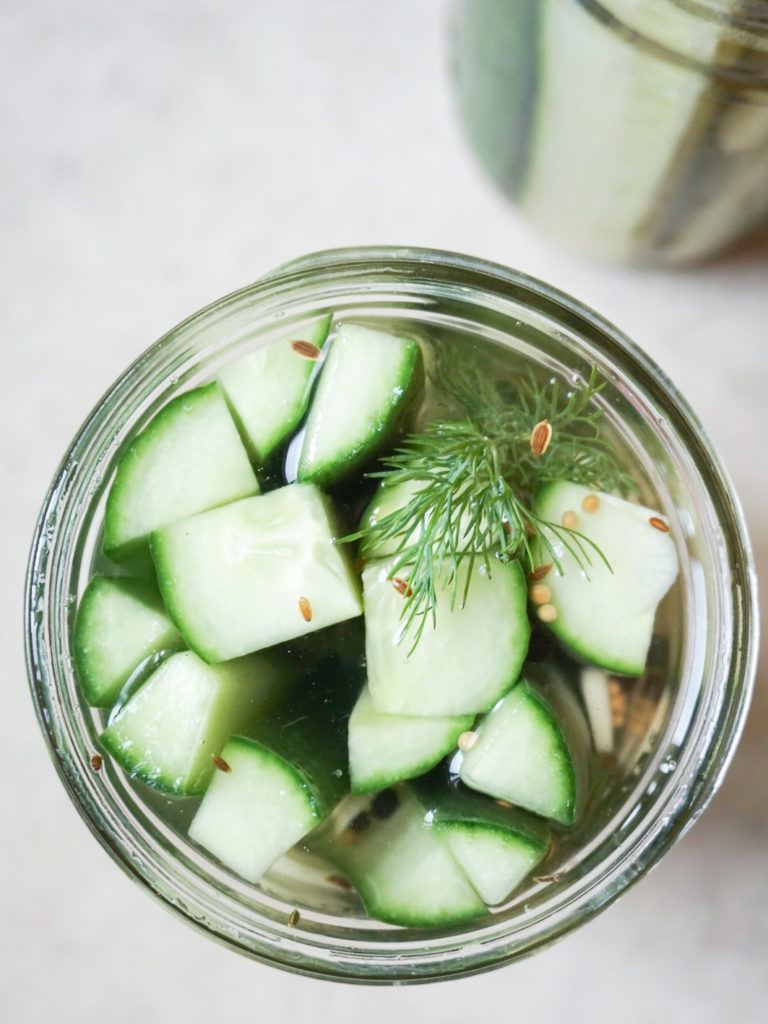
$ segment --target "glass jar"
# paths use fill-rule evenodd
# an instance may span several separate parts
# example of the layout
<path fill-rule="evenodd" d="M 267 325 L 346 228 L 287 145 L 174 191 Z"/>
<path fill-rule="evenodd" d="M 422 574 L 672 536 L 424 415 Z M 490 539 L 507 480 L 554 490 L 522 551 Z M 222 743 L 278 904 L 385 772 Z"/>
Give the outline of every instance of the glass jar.
<path fill-rule="evenodd" d="M 756 598 L 752 559 L 739 506 L 717 455 L 683 398 L 657 367 L 612 326 L 568 296 L 512 270 L 459 255 L 411 248 L 332 251 L 303 258 L 202 310 L 165 335 L 126 371 L 90 414 L 57 471 L 37 525 L 29 566 L 26 611 L 28 672 L 39 721 L 66 789 L 90 828 L 114 860 L 143 887 L 204 932 L 253 957 L 296 972 L 335 979 L 386 982 L 449 978 L 481 971 L 526 956 L 589 919 L 647 871 L 696 819 L 720 783 L 740 732 L 748 705 L 757 649 Z M 455 332 L 460 339 L 489 338 L 530 358 L 567 381 L 584 380 L 594 365 L 607 383 L 598 397 L 607 421 L 643 468 L 673 529 L 682 566 L 677 624 L 670 640 L 676 650 L 676 679 L 644 679 L 637 700 L 651 711 L 638 741 L 630 742 L 586 828 L 565 848 L 554 876 L 533 879 L 503 908 L 466 926 L 427 930 L 389 927 L 363 917 L 352 893 L 326 887 L 309 862 L 286 861 L 258 887 L 245 883 L 201 853 L 169 814 L 167 800 L 134 783 L 108 759 L 91 764 L 103 718 L 80 697 L 73 669 L 72 640 L 75 609 L 98 556 L 106 495 L 124 445 L 172 396 L 211 377 L 223 363 L 301 320 L 324 311 L 432 332 Z"/>
<path fill-rule="evenodd" d="M 454 37 L 455 88 L 464 129 L 491 177 L 532 221 L 561 241 L 591 255 L 615 261 L 677 265 L 703 259 L 763 225 L 768 217 L 768 4 L 760 0 L 461 0 L 455 8 Z"/>

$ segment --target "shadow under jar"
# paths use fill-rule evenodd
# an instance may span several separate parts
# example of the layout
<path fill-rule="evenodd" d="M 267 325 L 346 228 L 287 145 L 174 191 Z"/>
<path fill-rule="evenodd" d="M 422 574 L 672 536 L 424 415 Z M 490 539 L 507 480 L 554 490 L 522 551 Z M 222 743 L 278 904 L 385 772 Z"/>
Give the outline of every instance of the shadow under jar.
<path fill-rule="evenodd" d="M 490 176 L 534 223 L 565 244 L 600 259 L 639 264 L 679 265 L 702 260 L 764 225 L 768 216 L 768 4 L 760 0 L 558 0 L 459 0 L 455 7 L 453 29 L 454 85 L 464 130 Z"/>
<path fill-rule="evenodd" d="M 137 882 L 202 931 L 261 961 L 303 974 L 359 982 L 419 981 L 457 977 L 506 964 L 547 945 L 592 917 L 647 871 L 696 819 L 718 786 L 740 733 L 749 700 L 757 647 L 755 585 L 750 550 L 737 500 L 714 450 L 685 401 L 657 367 L 620 332 L 572 298 L 514 271 L 461 255 L 427 250 L 375 248 L 324 252 L 298 260 L 197 313 L 163 337 L 126 371 L 88 417 L 55 476 L 37 527 L 29 567 L 26 613 L 28 673 L 39 720 L 62 781 L 89 827 L 116 862 Z M 590 746 L 590 800 L 573 828 L 555 828 L 550 853 L 506 901 L 466 924 L 430 928 L 392 927 L 367 918 L 354 891 L 339 886 L 326 865 L 301 845 L 277 862 L 258 884 L 249 884 L 215 860 L 186 834 L 199 798 L 173 798 L 134 780 L 106 755 L 96 772 L 91 764 L 107 714 L 85 702 L 72 663 L 76 607 L 92 574 L 108 565 L 101 551 L 106 498 L 121 451 L 171 398 L 215 377 L 223 365 L 323 314 L 418 338 L 424 353 L 461 353 L 513 382 L 527 366 L 568 388 L 580 385 L 595 367 L 606 386 L 595 396 L 606 434 L 621 453 L 641 492 L 668 521 L 681 568 L 677 581 L 659 608 L 646 670 L 638 680 L 612 679 L 621 713 L 613 717 L 609 740 Z M 534 659 L 579 669 L 559 648 L 539 643 Z"/>

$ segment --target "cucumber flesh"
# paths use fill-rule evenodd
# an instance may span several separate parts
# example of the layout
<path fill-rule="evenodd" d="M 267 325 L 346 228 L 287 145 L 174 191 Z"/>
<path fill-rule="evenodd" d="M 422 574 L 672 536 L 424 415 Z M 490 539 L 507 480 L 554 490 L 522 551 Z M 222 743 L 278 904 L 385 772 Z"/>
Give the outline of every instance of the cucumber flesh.
<path fill-rule="evenodd" d="M 260 466 L 300 423 L 309 401 L 310 381 L 328 334 L 331 316 L 323 316 L 279 339 L 227 364 L 220 372 L 218 378 L 250 456 Z"/>
<path fill-rule="evenodd" d="M 577 516 L 576 529 L 596 545 L 608 561 L 610 570 L 590 545 L 584 545 L 592 563 L 588 568 L 589 578 L 580 570 L 575 558 L 553 534 L 548 535 L 561 566 L 554 565 L 542 583 L 550 593 L 548 604 L 556 617 L 546 622 L 551 631 L 577 656 L 596 665 L 621 674 L 640 676 L 644 670 L 658 604 L 678 575 L 678 562 L 676 548 L 663 516 L 653 510 L 607 494 L 594 495 L 582 486 L 564 481 L 551 484 L 542 491 L 535 503 L 535 512 L 545 520 L 560 524 L 568 511 Z M 597 510 L 589 512 L 583 510 L 593 498 L 597 498 Z M 552 563 L 551 555 L 542 551 L 540 557 L 544 563 Z"/>
<path fill-rule="evenodd" d="M 446 926 L 479 917 L 488 911 L 439 836 L 425 823 L 423 807 L 405 785 L 393 790 L 385 790 L 387 817 L 376 811 L 376 801 L 381 802 L 382 794 L 369 801 L 356 796 L 342 803 L 328 820 L 309 839 L 311 847 L 338 867 L 353 883 L 368 914 L 374 919 L 397 925 L 415 927 Z"/>
<path fill-rule="evenodd" d="M 459 736 L 471 728 L 474 716 L 406 716 L 380 713 L 374 708 L 368 687 L 364 686 L 351 714 L 348 733 L 350 773 L 353 793 L 372 792 L 386 788 L 402 780 L 421 775 L 437 764 L 441 758 L 455 748 Z"/>
<path fill-rule="evenodd" d="M 490 574 L 479 557 L 470 570 L 465 560 L 459 568 L 457 605 L 451 610 L 451 586 L 445 579 L 438 585 L 435 626 L 428 620 L 414 649 L 412 632 L 404 632 L 403 607 L 407 597 L 401 592 L 407 583 L 407 569 L 396 570 L 397 558 L 370 562 L 363 571 L 367 658 L 370 692 L 374 707 L 380 712 L 402 715 L 466 715 L 488 710 L 517 680 L 528 647 L 530 629 L 526 606 L 527 592 L 525 579 L 519 563 L 491 560 Z M 466 604 L 459 606 L 469 571 L 471 576 Z"/>
<path fill-rule="evenodd" d="M 222 665 L 207 665 L 189 650 L 171 656 L 114 712 L 100 738 L 101 744 L 131 775 L 161 790 L 182 795 L 194 795 L 204 790 L 213 772 L 213 756 L 218 755 L 230 734 L 243 728 L 263 713 L 273 699 L 278 681 L 278 672 L 272 663 L 261 657 L 242 658 Z"/>
<path fill-rule="evenodd" d="M 445 780 L 433 774 L 412 784 L 418 798 L 426 811 L 426 819 L 434 830 L 446 843 L 450 851 L 472 885 L 488 906 L 505 901 L 549 851 L 551 837 L 549 829 L 539 819 L 513 808 L 502 806 L 488 797 L 457 785 L 447 785 Z"/>
<path fill-rule="evenodd" d="M 166 612 L 155 584 L 148 580 L 94 576 L 86 588 L 78 609 L 74 635 L 74 655 L 79 685 L 88 703 L 97 707 L 109 707 L 115 703 L 123 686 L 133 672 L 145 659 L 162 651 L 178 649 L 184 645 L 182 639 Z"/>
<path fill-rule="evenodd" d="M 150 567 L 146 540 L 151 532 L 179 519 L 259 492 L 259 485 L 219 386 L 213 383 L 180 395 L 165 406 L 131 443 L 121 458 L 108 497 L 105 515 L 104 553 L 111 559 L 132 568 L 145 571 Z"/>
<path fill-rule="evenodd" d="M 254 740 L 234 735 L 221 750 L 222 770 L 216 771 L 189 829 L 189 837 L 249 882 L 256 882 L 274 862 L 313 828 L 321 818 L 311 789 L 306 780 L 296 768 L 273 751 Z"/>
<path fill-rule="evenodd" d="M 177 522 L 151 536 L 151 550 L 165 604 L 189 646 L 207 661 L 222 661 L 304 635 L 361 614 L 359 587 L 343 550 L 335 544 L 330 503 L 314 486 L 294 484 Z"/>
<path fill-rule="evenodd" d="M 582 766 L 578 762 L 584 757 L 583 748 L 567 739 L 566 730 L 569 724 L 555 712 L 540 690 L 523 680 L 512 689 L 476 727 L 477 739 L 473 746 L 463 753 L 459 771 L 461 780 L 469 787 L 565 825 L 573 825 L 578 815 L 584 790 Z"/>
<path fill-rule="evenodd" d="M 328 486 L 347 476 L 374 456 L 393 433 L 407 408 L 420 379 L 421 355 L 418 342 L 353 324 L 340 324 L 330 345 L 310 407 L 297 472 L 298 480 Z"/>

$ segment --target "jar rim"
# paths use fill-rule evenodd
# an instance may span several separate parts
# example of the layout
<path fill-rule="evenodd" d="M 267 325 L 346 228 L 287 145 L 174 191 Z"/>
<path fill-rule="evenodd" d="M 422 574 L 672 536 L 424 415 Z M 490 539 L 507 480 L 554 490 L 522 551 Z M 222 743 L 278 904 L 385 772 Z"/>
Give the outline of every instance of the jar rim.
<path fill-rule="evenodd" d="M 359 981 L 428 980 L 478 972 L 533 951 L 589 919 L 633 883 L 679 838 L 706 806 L 725 773 L 744 724 L 756 668 L 758 630 L 755 571 L 742 511 L 721 461 L 694 413 L 656 364 L 614 326 L 571 296 L 518 271 L 469 256 L 437 250 L 403 247 L 368 247 L 320 251 L 283 265 L 251 285 L 218 299 L 172 328 L 125 371 L 87 418 L 55 475 L 37 525 L 28 568 L 25 615 L 28 674 L 38 718 L 61 778 L 89 827 L 121 867 L 204 931 L 263 961 L 313 976 Z M 234 315 L 252 316 L 260 303 L 275 312 L 286 299 L 355 280 L 360 288 L 371 277 L 414 294 L 448 284 L 500 302 L 528 303 L 564 328 L 588 331 L 590 342 L 611 354 L 625 379 L 662 397 L 662 407 L 679 429 L 724 516 L 730 547 L 737 557 L 733 569 L 734 664 L 716 666 L 734 693 L 721 719 L 701 723 L 695 777 L 665 789 L 664 814 L 633 840 L 637 858 L 628 866 L 617 852 L 611 872 L 601 861 L 603 887 L 595 894 L 593 877 L 585 875 L 580 893 L 570 897 L 571 913 L 566 926 L 545 908 L 520 941 L 520 929 L 511 937 L 503 921 L 446 933 L 439 941 L 407 934 L 395 944 L 368 926 L 351 943 L 338 934 L 298 936 L 267 911 L 258 923 L 242 916 L 236 889 L 219 892 L 219 918 L 211 901 L 203 901 L 195 883 L 195 866 L 181 865 L 177 876 L 169 880 L 158 841 L 138 819 L 144 847 L 137 849 L 133 823 L 122 821 L 120 807 L 108 807 L 86 766 L 86 725 L 82 714 L 63 697 L 66 649 L 56 652 L 56 629 L 66 622 L 65 600 L 70 598 L 59 565 L 65 554 L 72 560 L 75 539 L 61 536 L 62 523 L 83 494 L 89 454 L 114 440 L 113 431 L 131 415 L 119 404 L 146 388 L 164 358 L 163 370 L 189 355 L 205 327 Z"/>

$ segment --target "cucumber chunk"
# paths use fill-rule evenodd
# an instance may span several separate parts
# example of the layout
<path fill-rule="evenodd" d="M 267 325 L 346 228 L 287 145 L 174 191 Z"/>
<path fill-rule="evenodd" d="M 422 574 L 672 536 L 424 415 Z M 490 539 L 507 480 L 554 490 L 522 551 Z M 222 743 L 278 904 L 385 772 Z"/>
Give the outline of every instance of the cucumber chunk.
<path fill-rule="evenodd" d="M 144 572 L 150 567 L 146 540 L 151 532 L 179 519 L 259 492 L 259 486 L 219 386 L 213 383 L 181 395 L 169 402 L 131 443 L 121 458 L 108 497 L 105 515 L 104 553 L 112 560 Z"/>
<path fill-rule="evenodd" d="M 349 722 L 349 764 L 353 793 L 364 793 L 384 789 L 399 781 L 423 774 L 435 765 L 446 754 L 455 748 L 459 735 L 472 727 L 473 716 L 409 716 L 380 713 L 374 708 L 367 684 L 363 689 L 352 712 Z"/>
<path fill-rule="evenodd" d="M 110 707 L 117 699 L 120 691 L 133 671 L 147 658 L 164 650 L 178 649 L 184 645 L 182 639 L 166 612 L 155 584 L 148 580 L 94 576 L 87 586 L 80 603 L 75 626 L 73 651 L 79 685 L 88 703 L 97 707 Z"/>
<path fill-rule="evenodd" d="M 426 819 L 443 840 L 472 885 L 487 905 L 498 904 L 506 900 L 547 853 L 550 845 L 550 830 L 539 820 L 514 808 L 502 807 L 495 801 L 478 793 L 447 785 L 433 775 L 413 784 L 416 794 L 426 811 Z"/>
<path fill-rule="evenodd" d="M 234 735 L 221 751 L 222 770 L 216 773 L 189 828 L 188 836 L 249 882 L 256 882 L 275 861 L 316 825 L 320 818 L 313 794 L 304 777 L 294 766 L 255 740 Z"/>
<path fill-rule="evenodd" d="M 525 578 L 519 563 L 493 560 L 490 575 L 479 558 L 472 567 L 468 596 L 464 607 L 459 606 L 469 571 L 466 560 L 459 568 L 457 605 L 451 610 L 451 586 L 444 578 L 438 583 L 435 626 L 428 619 L 417 645 L 413 649 L 413 634 L 404 630 L 403 608 L 406 597 L 402 592 L 407 585 L 407 569 L 395 570 L 397 558 L 370 562 L 363 571 L 367 658 L 371 699 L 377 711 L 401 715 L 466 715 L 488 710 L 517 680 L 528 647 L 530 628 L 527 613 L 527 592 Z"/>
<path fill-rule="evenodd" d="M 297 471 L 298 480 L 328 486 L 349 475 L 376 454 L 395 431 L 414 394 L 421 376 L 421 354 L 418 342 L 353 324 L 339 324 L 325 361 L 310 408 Z"/>
<path fill-rule="evenodd" d="M 161 790 L 182 795 L 198 794 L 204 790 L 213 771 L 213 755 L 218 755 L 230 734 L 243 728 L 265 711 L 274 696 L 279 673 L 272 663 L 261 657 L 250 657 L 218 665 L 206 665 L 191 651 L 171 655 L 113 714 L 100 738 L 102 745 L 133 776 Z"/>
<path fill-rule="evenodd" d="M 361 614 L 358 583 L 351 570 L 345 552 L 335 544 L 328 500 L 314 486 L 294 484 L 185 519 L 151 535 L 151 549 L 162 593 L 169 612 L 190 647 L 207 661 L 222 661 L 285 641 Z"/>
<path fill-rule="evenodd" d="M 572 825 L 577 818 L 584 793 L 585 757 L 588 741 L 586 730 L 574 700 L 572 708 L 553 710 L 553 687 L 546 687 L 547 697 L 543 695 L 543 688 L 535 688 L 524 679 L 512 689 L 476 727 L 477 740 L 462 756 L 459 772 L 461 780 L 469 787 L 566 825 Z"/>
<path fill-rule="evenodd" d="M 254 881 L 316 825 L 349 793 L 346 741 L 347 720 L 354 697 L 354 681 L 339 675 L 344 660 L 338 655 L 318 664 L 292 691 L 288 698 L 269 710 L 249 731 L 249 737 L 233 737 L 222 750 L 225 772 L 216 773 L 192 823 L 189 835 L 245 879 Z"/>
<path fill-rule="evenodd" d="M 330 314 L 314 320 L 286 336 L 226 365 L 220 372 L 218 377 L 251 458 L 259 466 L 291 434 L 303 418 L 309 400 L 310 380 L 327 337 L 331 320 Z"/>
<path fill-rule="evenodd" d="M 556 482 L 545 488 L 536 499 L 535 510 L 543 519 L 560 524 L 568 512 L 576 516 L 576 529 L 599 547 L 610 565 L 610 570 L 589 545 L 584 547 L 592 562 L 588 568 L 589 579 L 579 568 L 574 558 L 556 537 L 548 537 L 558 556 L 562 572 L 554 565 L 542 583 L 549 592 L 547 625 L 568 649 L 581 658 L 611 671 L 637 677 L 644 671 L 658 604 L 678 575 L 678 561 L 675 545 L 662 516 L 656 511 L 607 494 L 594 495 L 582 486 L 568 482 Z M 544 563 L 552 562 L 548 554 L 541 554 Z"/>
<path fill-rule="evenodd" d="M 488 911 L 438 835 L 424 822 L 424 809 L 406 786 L 388 790 L 369 800 L 356 797 L 342 803 L 326 823 L 310 837 L 310 846 L 342 870 L 355 887 L 367 912 L 372 918 L 396 925 L 416 927 L 445 926 L 476 918 Z"/>

